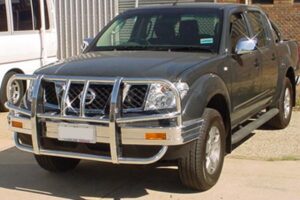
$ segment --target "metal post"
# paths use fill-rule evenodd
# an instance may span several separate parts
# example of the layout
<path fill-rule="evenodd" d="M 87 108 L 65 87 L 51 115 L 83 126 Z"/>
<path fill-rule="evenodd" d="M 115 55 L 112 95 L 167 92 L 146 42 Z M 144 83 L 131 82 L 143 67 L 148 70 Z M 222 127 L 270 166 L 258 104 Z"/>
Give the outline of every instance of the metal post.
<path fill-rule="evenodd" d="M 33 129 L 32 130 L 32 142 L 33 150 L 34 154 L 40 154 L 40 139 L 38 122 L 38 118 L 37 113 L 40 112 L 39 107 L 40 107 L 39 102 L 40 104 L 39 100 L 41 99 L 41 84 L 43 77 L 43 75 L 39 75 L 35 81 L 33 87 L 34 89 L 32 93 L 32 97 L 31 114 L 31 121 Z"/>
<path fill-rule="evenodd" d="M 120 94 L 120 89 L 122 81 L 122 78 L 117 78 L 114 84 L 112 93 L 111 94 L 110 110 L 109 115 L 109 129 L 110 145 L 111 159 L 113 163 L 119 163 L 119 156 L 120 152 L 119 143 L 119 133 L 118 133 L 116 121 L 118 117 L 120 110 L 119 106 Z"/>

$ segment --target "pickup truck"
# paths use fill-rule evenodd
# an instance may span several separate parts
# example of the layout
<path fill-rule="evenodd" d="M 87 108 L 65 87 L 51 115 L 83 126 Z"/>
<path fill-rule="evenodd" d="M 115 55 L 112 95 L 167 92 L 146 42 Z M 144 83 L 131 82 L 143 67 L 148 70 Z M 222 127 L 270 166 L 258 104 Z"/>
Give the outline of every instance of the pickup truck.
<path fill-rule="evenodd" d="M 299 75 L 299 53 L 297 41 L 283 40 L 277 28 L 260 8 L 252 6 L 232 4 L 179 4 L 138 8 L 124 12 L 111 21 L 91 42 L 84 50 L 82 54 L 41 68 L 32 75 L 16 75 L 9 80 L 8 89 L 10 96 L 14 95 L 14 81 L 26 81 L 28 89 L 22 99 L 16 103 L 11 96 L 6 104 L 9 111 L 8 120 L 10 128 L 14 133 L 15 145 L 21 150 L 33 153 L 38 164 L 43 168 L 52 172 L 60 172 L 74 169 L 82 159 L 120 164 L 149 164 L 162 160 L 172 160 L 178 163 L 179 175 L 183 185 L 201 191 L 207 190 L 216 184 L 221 172 L 225 155 L 232 151 L 232 146 L 240 142 L 254 130 L 266 123 L 277 129 L 285 128 L 289 124 L 295 102 L 296 79 Z"/>

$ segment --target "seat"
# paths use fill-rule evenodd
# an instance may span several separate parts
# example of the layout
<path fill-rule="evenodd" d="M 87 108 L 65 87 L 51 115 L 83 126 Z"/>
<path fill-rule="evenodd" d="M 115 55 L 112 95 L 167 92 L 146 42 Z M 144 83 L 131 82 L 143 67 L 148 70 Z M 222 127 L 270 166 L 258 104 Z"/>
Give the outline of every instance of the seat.
<path fill-rule="evenodd" d="M 152 38 L 148 40 L 149 42 L 150 43 L 156 45 L 171 45 L 173 44 L 175 39 L 175 35 L 174 24 L 167 21 L 162 20 L 162 21 L 156 23 L 154 30 L 155 33 L 157 38 Z"/>
<path fill-rule="evenodd" d="M 196 20 L 186 20 L 180 22 L 179 31 L 179 40 L 181 45 L 199 45 L 199 33 L 198 24 Z"/>

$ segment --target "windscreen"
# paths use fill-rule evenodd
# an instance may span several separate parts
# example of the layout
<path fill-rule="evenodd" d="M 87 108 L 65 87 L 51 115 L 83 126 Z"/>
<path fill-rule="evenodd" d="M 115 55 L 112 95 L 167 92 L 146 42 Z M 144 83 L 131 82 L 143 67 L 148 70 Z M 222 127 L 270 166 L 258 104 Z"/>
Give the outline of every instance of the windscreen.
<path fill-rule="evenodd" d="M 184 51 L 197 50 L 203 50 L 215 52 L 218 51 L 221 32 L 221 14 L 218 9 L 164 9 L 140 12 L 130 12 L 117 17 L 115 21 L 99 36 L 92 50 L 96 51 L 105 50 L 148 50 L 180 50 Z"/>

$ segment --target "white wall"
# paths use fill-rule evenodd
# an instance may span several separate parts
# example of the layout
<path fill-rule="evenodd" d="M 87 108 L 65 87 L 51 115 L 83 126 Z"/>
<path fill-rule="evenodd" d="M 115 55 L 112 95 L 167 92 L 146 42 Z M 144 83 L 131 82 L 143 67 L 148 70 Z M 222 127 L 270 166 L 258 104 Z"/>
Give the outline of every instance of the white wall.
<path fill-rule="evenodd" d="M 57 24 L 58 38 L 58 58 L 64 58 L 80 54 L 80 47 L 84 38 L 88 38 L 93 37 L 118 13 L 118 0 L 54 0 L 56 11 Z"/>

